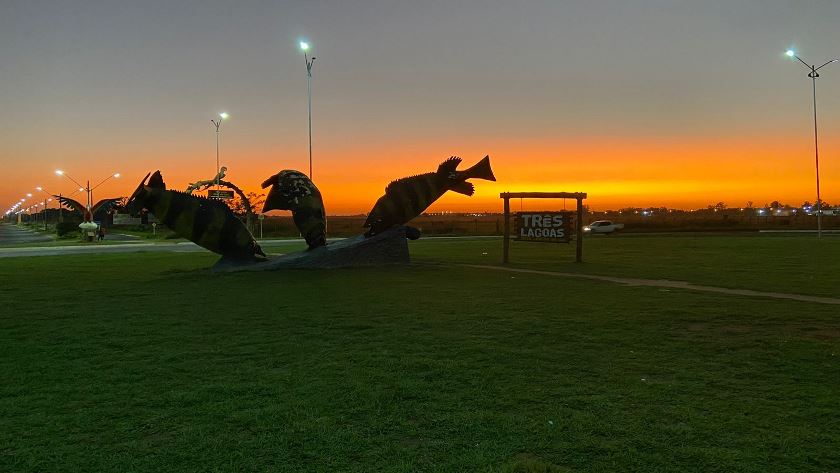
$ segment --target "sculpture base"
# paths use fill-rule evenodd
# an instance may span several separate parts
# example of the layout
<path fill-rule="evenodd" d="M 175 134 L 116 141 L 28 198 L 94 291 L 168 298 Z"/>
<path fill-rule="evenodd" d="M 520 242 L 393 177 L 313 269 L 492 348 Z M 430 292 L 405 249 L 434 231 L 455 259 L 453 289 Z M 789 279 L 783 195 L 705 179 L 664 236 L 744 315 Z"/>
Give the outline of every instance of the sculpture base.
<path fill-rule="evenodd" d="M 221 258 L 211 269 L 215 272 L 257 271 L 267 271 L 283 269 L 324 269 L 408 264 L 410 260 L 406 235 L 407 226 L 396 226 L 388 230 L 369 238 L 362 235 L 342 240 L 311 250 L 293 253 L 270 258 L 266 261 L 253 262 Z"/>

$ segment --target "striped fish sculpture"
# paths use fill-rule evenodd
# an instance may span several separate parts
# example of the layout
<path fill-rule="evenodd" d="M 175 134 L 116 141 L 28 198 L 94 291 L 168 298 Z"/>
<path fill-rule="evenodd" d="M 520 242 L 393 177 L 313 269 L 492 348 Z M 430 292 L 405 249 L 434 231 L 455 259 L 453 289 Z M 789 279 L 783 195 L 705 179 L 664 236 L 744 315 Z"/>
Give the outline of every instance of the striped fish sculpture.
<path fill-rule="evenodd" d="M 456 169 L 462 160 L 458 157 L 451 157 L 440 164 L 437 171 L 405 178 L 391 182 L 385 189 L 385 195 L 381 196 L 369 214 L 364 226 L 370 229 L 364 234 L 369 237 L 379 233 L 395 225 L 402 225 L 418 216 L 448 190 L 470 196 L 474 194 L 474 186 L 466 180 L 473 178 L 496 181 L 490 165 L 489 155 L 470 168 L 460 172 Z"/>
<path fill-rule="evenodd" d="M 312 181 L 303 173 L 293 170 L 284 170 L 262 182 L 263 189 L 271 186 L 262 211 L 263 213 L 272 210 L 288 210 L 292 212 L 293 220 L 301 235 L 306 241 L 310 250 L 311 249 L 326 245 L 326 222 L 325 209 L 322 197 L 319 191 Z"/>
<path fill-rule="evenodd" d="M 255 260 L 257 255 L 265 256 L 257 242 L 245 226 L 231 211 L 225 204 L 221 202 L 176 191 L 167 190 L 161 175 L 157 170 L 146 184 L 147 175 L 127 202 L 126 209 L 133 214 L 144 208 L 149 210 L 158 219 L 177 234 L 192 241 L 202 247 L 228 258 L 239 260 Z"/>

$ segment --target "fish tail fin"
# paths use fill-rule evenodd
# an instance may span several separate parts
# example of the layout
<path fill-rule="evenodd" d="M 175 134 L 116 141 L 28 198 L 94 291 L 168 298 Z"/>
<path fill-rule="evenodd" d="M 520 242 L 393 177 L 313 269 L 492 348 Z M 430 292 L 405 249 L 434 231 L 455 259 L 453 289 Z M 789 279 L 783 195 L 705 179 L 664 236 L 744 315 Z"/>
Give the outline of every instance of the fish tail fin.
<path fill-rule="evenodd" d="M 129 198 L 127 202 L 127 205 L 135 201 L 142 193 L 147 180 L 151 174 L 149 171 L 146 175 L 133 193 Z"/>
<path fill-rule="evenodd" d="M 492 181 L 496 181 L 496 179 L 491 168 L 489 155 L 486 156 L 475 165 L 464 171 L 465 179 L 476 178 Z"/>
<path fill-rule="evenodd" d="M 161 174 L 158 169 L 150 178 L 148 183 L 148 187 L 164 190 L 167 188 L 164 182 Z"/>

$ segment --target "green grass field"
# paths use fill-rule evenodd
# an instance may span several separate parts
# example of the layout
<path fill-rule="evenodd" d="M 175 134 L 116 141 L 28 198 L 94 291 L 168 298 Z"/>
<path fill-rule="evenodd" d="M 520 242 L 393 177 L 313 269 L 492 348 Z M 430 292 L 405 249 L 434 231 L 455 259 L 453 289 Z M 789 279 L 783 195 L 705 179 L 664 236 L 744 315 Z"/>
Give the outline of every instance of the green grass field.
<path fill-rule="evenodd" d="M 501 240 L 422 240 L 410 243 L 415 265 L 395 268 L 219 274 L 207 270 L 217 259 L 211 254 L 152 253 L 0 259 L 0 378 L 0 471 L 324 471 L 489 471 L 512 472 L 631 471 L 840 471 L 840 306 L 624 285 L 579 279 L 466 268 L 455 263 L 498 264 Z M 511 267 L 682 280 L 719 286 L 840 297 L 840 238 L 733 236 L 629 237 L 586 239 L 584 265 L 573 264 L 573 246 L 519 243 L 513 246 Z M 297 247 L 280 244 L 269 249 L 278 253 Z"/>

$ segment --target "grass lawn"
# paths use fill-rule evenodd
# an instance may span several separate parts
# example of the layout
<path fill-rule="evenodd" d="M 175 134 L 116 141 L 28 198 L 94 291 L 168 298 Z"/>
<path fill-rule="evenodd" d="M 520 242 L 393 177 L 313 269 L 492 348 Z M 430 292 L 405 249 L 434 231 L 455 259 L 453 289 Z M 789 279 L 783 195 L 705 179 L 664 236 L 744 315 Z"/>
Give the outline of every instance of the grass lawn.
<path fill-rule="evenodd" d="M 818 241 L 815 235 L 780 235 L 751 233 L 722 235 L 708 234 L 682 235 L 664 235 L 624 234 L 612 236 L 595 235 L 584 240 L 584 264 L 574 264 L 574 242 L 567 244 L 511 242 L 510 266 L 562 272 L 571 272 L 617 276 L 680 280 L 701 284 L 775 292 L 787 292 L 840 298 L 840 236 L 827 236 Z M 443 239 L 411 247 L 415 261 L 442 261 L 481 264 L 498 264 L 502 257 L 502 239 L 478 240 L 470 243 L 455 239 Z"/>
<path fill-rule="evenodd" d="M 417 265 L 381 269 L 214 274 L 205 270 L 217 259 L 212 254 L 156 253 L 0 259 L 0 380 L 0 471 L 489 471 L 512 472 L 628 471 L 840 471 L 840 322 L 838 306 L 618 285 L 594 281 L 480 270 L 437 263 L 464 262 L 497 263 L 501 242 L 492 240 L 428 240 L 411 243 Z M 628 237 L 587 239 L 584 266 L 571 263 L 574 247 L 523 243 L 513 246 L 515 267 L 680 279 L 725 286 L 836 296 L 840 276 L 828 263 L 839 261 L 840 240 L 775 237 Z"/>

